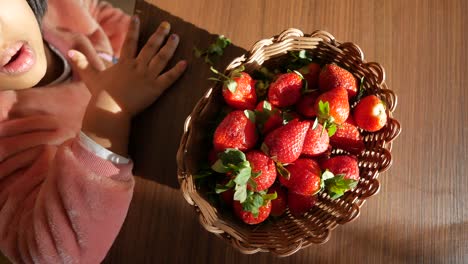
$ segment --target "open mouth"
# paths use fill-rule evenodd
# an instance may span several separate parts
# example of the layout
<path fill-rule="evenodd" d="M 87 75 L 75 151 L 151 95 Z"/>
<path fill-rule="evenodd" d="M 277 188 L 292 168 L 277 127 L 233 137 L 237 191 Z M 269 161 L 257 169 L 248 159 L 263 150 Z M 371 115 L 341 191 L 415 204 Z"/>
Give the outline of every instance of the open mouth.
<path fill-rule="evenodd" d="M 14 75 L 24 73 L 31 69 L 35 62 L 34 54 L 31 48 L 28 43 L 24 42 L 18 42 L 5 50 L 0 56 L 0 72 L 10 75 Z"/>

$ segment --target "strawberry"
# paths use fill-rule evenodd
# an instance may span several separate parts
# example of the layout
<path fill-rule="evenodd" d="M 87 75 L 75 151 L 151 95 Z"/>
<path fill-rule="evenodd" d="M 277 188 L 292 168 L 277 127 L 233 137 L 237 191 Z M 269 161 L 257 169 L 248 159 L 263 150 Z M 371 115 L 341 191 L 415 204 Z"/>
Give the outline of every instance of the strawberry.
<path fill-rule="evenodd" d="M 221 198 L 226 205 L 226 206 L 231 207 L 232 207 L 234 201 L 233 198 L 234 194 L 234 190 L 233 189 L 229 189 L 224 192 L 221 193 Z"/>
<path fill-rule="evenodd" d="M 330 139 L 330 143 L 333 147 L 345 150 L 353 154 L 359 154 L 365 147 L 361 134 L 356 126 L 352 116 L 348 116 L 350 117 L 342 124 L 338 127 L 336 132 Z"/>
<path fill-rule="evenodd" d="M 232 112 L 227 115 L 219 125 L 215 131 L 213 141 L 214 147 L 217 152 L 222 151 L 228 148 L 236 148 L 242 151 L 250 149 L 254 147 L 258 138 L 256 131 L 255 122 L 250 119 L 246 115 L 252 116 L 253 113 L 246 110 L 246 111 L 237 110 Z"/>
<path fill-rule="evenodd" d="M 329 137 L 327 133 L 323 133 L 323 128 L 321 124 L 317 123 L 315 127 L 312 123 L 306 135 L 303 147 L 302 154 L 310 156 L 318 156 L 326 152 L 328 148 L 329 144 Z"/>
<path fill-rule="evenodd" d="M 363 98 L 359 101 L 354 110 L 354 118 L 356 122 L 358 127 L 370 132 L 374 132 L 379 130 L 384 127 L 387 121 L 387 116 L 384 103 L 380 99 L 374 95 L 370 95 Z"/>
<path fill-rule="evenodd" d="M 259 207 L 258 211 L 256 214 L 244 209 L 242 204 L 238 201 L 234 201 L 233 207 L 235 215 L 245 223 L 248 224 L 252 225 L 254 224 L 258 224 L 264 221 L 270 215 L 271 209 L 271 203 L 269 200 L 266 204 Z"/>
<path fill-rule="evenodd" d="M 302 151 L 303 146 L 305 137 L 310 124 L 309 122 L 302 122 L 297 119 L 294 119 L 287 124 L 281 127 L 274 130 L 267 135 L 262 146 L 262 150 L 268 155 L 278 162 L 283 163 L 289 163 L 293 162 L 298 159 Z"/>
<path fill-rule="evenodd" d="M 292 72 L 290 73 L 286 73 L 281 75 L 272 83 L 270 85 L 268 93 L 268 101 L 272 104 L 277 107 L 285 107 L 293 105 L 299 100 L 301 96 L 301 92 L 303 84 L 302 77 L 296 73 Z"/>
<path fill-rule="evenodd" d="M 308 84 L 308 89 L 318 89 L 319 80 L 319 76 L 321 71 L 321 68 L 319 64 L 315 63 L 311 63 L 307 65 L 298 70 L 301 73 Z"/>
<path fill-rule="evenodd" d="M 289 180 L 284 177 L 280 176 L 279 180 L 290 192 L 294 192 L 303 195 L 312 195 L 320 191 L 320 166 L 314 160 L 301 158 L 297 160 L 293 163 L 286 167 L 290 174 Z"/>
<path fill-rule="evenodd" d="M 271 215 L 275 216 L 279 216 L 283 215 L 287 208 L 287 194 L 284 188 L 282 187 L 278 184 L 275 184 L 269 188 L 268 193 L 272 193 L 272 194 L 276 192 L 277 196 L 277 198 L 271 201 L 272 204 Z"/>
<path fill-rule="evenodd" d="M 335 64 L 326 64 L 323 68 L 319 76 L 319 86 L 322 91 L 328 91 L 340 87 L 344 88 L 348 93 L 348 98 L 350 99 L 354 97 L 357 93 L 358 89 L 358 82 L 356 78 L 348 71 L 340 67 Z"/>
<path fill-rule="evenodd" d="M 250 186 L 265 188 L 269 187 L 274 181 L 276 176 L 275 165 L 272 161 L 268 162 L 269 158 L 259 151 L 251 152 L 247 155 L 236 149 L 227 149 L 218 155 L 220 157 L 211 168 L 216 172 L 220 173 L 224 173 L 228 176 L 222 183 L 216 185 L 215 192 L 222 195 L 222 200 L 229 200 L 225 203 L 229 203 L 230 198 L 236 202 L 242 204 L 242 210 L 251 213 L 256 218 L 261 212 L 260 208 L 278 197 L 276 193 L 272 194 L 268 194 L 266 190 L 255 192 Z M 265 179 L 259 180 L 262 173 Z M 250 157 L 251 161 L 246 158 Z M 232 197 L 230 192 L 233 192 Z"/>
<path fill-rule="evenodd" d="M 259 126 L 259 130 L 264 134 L 266 134 L 274 129 L 278 128 L 282 125 L 283 121 L 281 110 L 273 106 L 267 101 L 261 101 L 257 106 L 255 111 L 256 115 L 257 125 Z"/>
<path fill-rule="evenodd" d="M 328 130 L 327 124 L 333 123 L 337 124 L 341 124 L 345 122 L 349 115 L 350 108 L 349 104 L 346 90 L 340 87 L 338 87 L 324 93 L 319 96 L 316 101 L 315 106 L 315 110 L 319 119 L 326 127 Z"/>
<path fill-rule="evenodd" d="M 321 166 L 323 170 L 328 170 L 335 175 L 341 174 L 344 175 L 344 179 L 348 179 L 359 180 L 359 170 L 356 156 L 348 155 L 342 155 L 340 156 L 336 156 L 326 160 L 322 162 Z"/>
<path fill-rule="evenodd" d="M 218 153 L 215 149 L 211 149 L 208 154 L 208 160 L 210 165 L 213 165 L 217 160 L 218 159 L 217 155 Z"/>
<path fill-rule="evenodd" d="M 242 71 L 245 69 L 242 67 L 233 71 L 229 77 L 219 72 L 212 67 L 211 69 L 215 74 L 219 76 L 218 78 L 210 78 L 210 80 L 218 81 L 223 83 L 222 93 L 225 100 L 228 105 L 236 109 L 244 110 L 247 109 L 252 110 L 255 108 L 257 101 L 257 97 L 255 89 L 255 80 L 247 73 Z"/>
<path fill-rule="evenodd" d="M 301 97 L 301 98 L 297 104 L 296 103 L 296 108 L 297 112 L 304 116 L 304 117 L 311 118 L 316 116 L 316 113 L 314 107 L 316 100 L 319 96 L 319 92 L 318 91 L 314 91 L 312 92 L 307 94 Z"/>
<path fill-rule="evenodd" d="M 315 205 L 317 201 L 317 197 L 314 195 L 301 195 L 293 192 L 289 192 L 288 195 L 288 206 L 290 210 L 291 214 L 297 217 L 301 216 L 307 212 Z"/>
<path fill-rule="evenodd" d="M 340 156 L 336 156 L 322 162 L 321 165 L 322 169 L 325 170 L 322 175 L 321 187 L 325 189 L 332 199 L 335 199 L 342 196 L 346 192 L 352 189 L 357 186 L 359 178 L 359 170 L 356 156 L 348 155 L 342 155 Z"/>
<path fill-rule="evenodd" d="M 268 189 L 272 185 L 276 179 L 276 167 L 274 161 L 262 152 L 257 150 L 254 150 L 247 153 L 246 156 L 247 159 L 250 163 L 251 168 L 253 177 L 252 178 L 255 184 L 249 184 L 247 188 L 250 189 L 255 189 L 256 192 Z M 257 187 L 252 188 L 252 185 Z"/>

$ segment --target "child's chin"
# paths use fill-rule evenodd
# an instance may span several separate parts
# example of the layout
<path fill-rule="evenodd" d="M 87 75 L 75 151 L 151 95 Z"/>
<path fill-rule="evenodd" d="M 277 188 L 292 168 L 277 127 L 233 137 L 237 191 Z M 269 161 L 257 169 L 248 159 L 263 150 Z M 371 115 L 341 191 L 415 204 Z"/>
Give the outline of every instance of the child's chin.
<path fill-rule="evenodd" d="M 42 80 L 45 75 L 46 71 L 46 67 L 35 67 L 28 72 L 17 76 L 12 77 L 8 76 L 5 79 L 5 76 L 0 76 L 0 91 L 9 90 L 22 90 L 34 87 Z M 40 65 L 35 65 L 38 66 Z"/>

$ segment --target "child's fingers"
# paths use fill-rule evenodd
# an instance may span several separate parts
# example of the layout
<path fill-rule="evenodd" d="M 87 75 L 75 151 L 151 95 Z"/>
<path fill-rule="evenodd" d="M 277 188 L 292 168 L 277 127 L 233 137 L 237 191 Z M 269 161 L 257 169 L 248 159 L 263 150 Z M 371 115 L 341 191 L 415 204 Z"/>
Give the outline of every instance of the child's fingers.
<path fill-rule="evenodd" d="M 163 21 L 158 28 L 152 35 L 148 41 L 142 49 L 137 58 L 137 60 L 141 62 L 145 66 L 149 64 L 154 55 L 157 53 L 169 32 L 170 32 L 170 25 L 167 21 Z"/>
<path fill-rule="evenodd" d="M 135 58 L 136 55 L 139 36 L 139 32 L 140 22 L 138 17 L 137 16 L 133 16 L 126 35 L 123 45 L 120 59 L 122 60 Z"/>
<path fill-rule="evenodd" d="M 179 77 L 183 74 L 187 67 L 187 62 L 185 61 L 180 61 L 172 68 L 158 77 L 156 80 L 156 83 L 154 87 L 157 87 L 157 91 L 154 91 L 158 94 L 156 95 L 158 96 L 174 83 Z"/>
<path fill-rule="evenodd" d="M 93 67 L 89 62 L 86 56 L 82 53 L 76 50 L 69 50 L 68 55 L 71 60 L 73 69 L 78 73 L 81 78 L 85 80 L 92 77 L 93 76 L 98 73 L 98 70 Z"/>
<path fill-rule="evenodd" d="M 179 43 L 179 38 L 176 34 L 172 34 L 169 38 L 167 42 L 164 46 L 152 59 L 149 65 L 149 69 L 152 74 L 156 74 L 156 76 L 160 74 L 166 66 L 167 64 L 174 54 L 175 50 L 176 50 Z"/>

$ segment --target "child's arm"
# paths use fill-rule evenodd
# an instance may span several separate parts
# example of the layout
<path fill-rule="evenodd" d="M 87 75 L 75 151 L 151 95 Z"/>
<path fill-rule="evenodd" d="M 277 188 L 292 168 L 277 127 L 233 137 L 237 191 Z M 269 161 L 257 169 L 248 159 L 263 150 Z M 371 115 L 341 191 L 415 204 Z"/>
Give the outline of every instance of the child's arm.
<path fill-rule="evenodd" d="M 79 127 L 75 126 L 83 114 L 62 107 L 71 104 L 81 104 L 88 94 L 80 92 L 87 90 L 82 83 L 70 83 L 57 88 L 47 87 L 14 92 L 9 90 L 0 94 L 0 250 L 15 263 L 99 263 L 105 256 L 123 223 L 131 198 L 134 181 L 131 172 L 132 164 L 115 164 L 98 156 L 89 149 L 81 138 L 76 136 Z M 63 113 L 55 115 L 61 105 Z M 46 104 L 47 108 L 42 110 L 39 104 Z M 69 90 L 76 93 L 60 93 Z M 63 95 L 57 98 L 54 93 Z M 80 110 L 80 105 L 75 105 Z"/>

